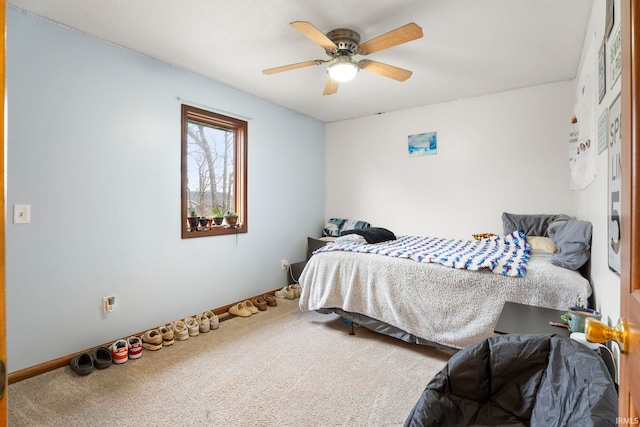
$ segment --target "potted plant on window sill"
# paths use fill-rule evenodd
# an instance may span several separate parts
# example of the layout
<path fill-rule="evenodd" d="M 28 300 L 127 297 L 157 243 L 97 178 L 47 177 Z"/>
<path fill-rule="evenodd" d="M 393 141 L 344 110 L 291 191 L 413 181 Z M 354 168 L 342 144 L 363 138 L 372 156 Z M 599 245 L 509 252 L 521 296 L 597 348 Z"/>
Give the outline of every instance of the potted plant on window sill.
<path fill-rule="evenodd" d="M 188 217 L 189 227 L 191 231 L 197 231 L 198 223 L 200 218 L 196 215 L 196 211 L 192 209 L 190 212 L 190 216 Z"/>
<path fill-rule="evenodd" d="M 229 228 L 235 228 L 237 225 L 238 218 L 238 214 L 234 212 L 228 210 L 224 217 L 225 220 Z"/>
<path fill-rule="evenodd" d="M 218 226 L 222 224 L 224 217 L 224 212 L 221 206 L 216 207 L 212 209 L 213 220 L 214 224 Z"/>

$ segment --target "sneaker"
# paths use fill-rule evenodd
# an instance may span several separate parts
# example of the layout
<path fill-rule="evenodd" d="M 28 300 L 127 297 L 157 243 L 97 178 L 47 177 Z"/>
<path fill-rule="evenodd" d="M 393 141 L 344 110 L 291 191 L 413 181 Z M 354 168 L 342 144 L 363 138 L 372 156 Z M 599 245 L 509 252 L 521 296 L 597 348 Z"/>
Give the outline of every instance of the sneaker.
<path fill-rule="evenodd" d="M 210 324 L 210 328 L 211 330 L 218 329 L 219 327 L 219 320 L 218 316 L 211 311 L 207 311 L 203 313 L 203 316 L 206 316 L 209 320 Z"/>
<path fill-rule="evenodd" d="M 298 283 L 297 283 L 290 285 L 290 287 L 293 290 L 295 298 L 299 298 L 301 294 L 301 285 Z"/>
<path fill-rule="evenodd" d="M 112 344 L 111 348 L 113 363 L 118 364 L 122 364 L 128 361 L 128 345 L 126 340 L 121 339 L 116 341 Z"/>
<path fill-rule="evenodd" d="M 158 329 L 153 329 L 146 332 L 142 335 L 142 344 L 144 348 L 150 350 L 155 351 L 161 349 L 163 344 L 163 339 L 161 334 Z"/>
<path fill-rule="evenodd" d="M 210 331 L 210 321 L 208 317 L 203 313 L 196 315 L 196 321 L 198 324 L 200 333 L 205 333 Z"/>
<path fill-rule="evenodd" d="M 165 346 L 169 346 L 173 344 L 174 344 L 175 340 L 174 339 L 174 331 L 169 327 L 165 325 L 161 325 L 158 329 L 162 336 L 162 345 Z"/>
<path fill-rule="evenodd" d="M 142 356 L 143 345 L 142 340 L 136 336 L 132 336 L 127 339 L 128 349 L 128 357 L 132 359 L 136 359 Z"/>
<path fill-rule="evenodd" d="M 174 335 L 175 339 L 182 341 L 187 340 L 189 337 L 189 333 L 187 327 L 184 322 L 185 321 L 179 320 L 177 320 L 172 323 L 172 328 L 174 332 Z"/>
<path fill-rule="evenodd" d="M 195 318 L 191 317 L 184 318 L 184 322 L 187 328 L 189 337 L 190 336 L 195 336 L 199 335 L 199 325 Z"/>
<path fill-rule="evenodd" d="M 275 295 L 277 298 L 286 299 L 295 299 L 295 295 L 294 291 L 289 287 L 291 286 L 286 286 L 281 289 L 282 290 L 276 291 L 275 290 Z"/>

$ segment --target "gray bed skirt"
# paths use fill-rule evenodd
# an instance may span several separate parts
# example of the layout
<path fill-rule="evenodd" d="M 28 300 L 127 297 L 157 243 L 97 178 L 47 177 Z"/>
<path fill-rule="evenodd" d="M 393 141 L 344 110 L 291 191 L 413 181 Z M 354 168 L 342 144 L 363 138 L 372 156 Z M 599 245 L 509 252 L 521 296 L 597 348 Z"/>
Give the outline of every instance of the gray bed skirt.
<path fill-rule="evenodd" d="M 352 323 L 366 328 L 378 333 L 386 335 L 410 343 L 434 347 L 440 351 L 450 354 L 456 353 L 459 349 L 446 346 L 416 336 L 393 326 L 359 313 L 347 312 L 338 308 L 322 308 L 316 310 L 318 313 L 325 314 L 333 313 L 338 315 Z"/>

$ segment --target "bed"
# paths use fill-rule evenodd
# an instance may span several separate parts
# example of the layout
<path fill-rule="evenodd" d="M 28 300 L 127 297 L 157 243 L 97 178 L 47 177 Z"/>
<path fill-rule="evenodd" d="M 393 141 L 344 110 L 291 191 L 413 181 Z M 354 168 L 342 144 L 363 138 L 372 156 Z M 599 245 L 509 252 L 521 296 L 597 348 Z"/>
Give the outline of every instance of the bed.
<path fill-rule="evenodd" d="M 302 311 L 314 310 L 324 313 L 335 313 L 362 326 L 410 342 L 435 346 L 444 350 L 457 350 L 494 335 L 493 330 L 503 306 L 506 301 L 564 310 L 581 298 L 585 301 L 592 294 L 590 283 L 578 270 L 588 258 L 591 231 L 590 224 L 583 221 L 565 220 L 552 231 L 553 238 L 547 236 L 536 236 L 532 233 L 546 234 L 556 215 L 551 215 L 540 230 L 533 231 L 520 222 L 515 224 L 529 248 L 525 271 L 522 275 L 509 275 L 484 268 L 477 270 L 453 268 L 433 262 L 417 262 L 413 259 L 383 255 L 374 252 L 376 245 L 384 245 L 389 242 L 363 243 L 362 251 L 346 251 L 336 242 L 315 250 L 309 259 L 300 277 L 302 289 L 299 304 Z M 557 244 L 555 253 L 530 244 L 537 237 L 541 237 Z M 576 257 L 576 252 L 580 259 L 572 265 L 568 266 Z M 576 226 L 580 235 L 576 238 Z"/>

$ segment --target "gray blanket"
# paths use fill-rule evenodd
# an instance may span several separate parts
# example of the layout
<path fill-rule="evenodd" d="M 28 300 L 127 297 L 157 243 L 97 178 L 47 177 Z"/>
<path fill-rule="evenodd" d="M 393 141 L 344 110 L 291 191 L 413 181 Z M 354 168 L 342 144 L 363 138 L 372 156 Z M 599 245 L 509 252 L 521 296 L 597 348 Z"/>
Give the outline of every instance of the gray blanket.
<path fill-rule="evenodd" d="M 399 259 L 379 255 L 342 252 L 317 253 L 311 257 L 301 275 L 302 293 L 300 299 L 300 310 L 317 310 L 325 308 L 336 308 L 349 312 L 360 313 L 393 326 L 428 341 L 454 348 L 461 348 L 491 336 L 504 302 L 508 301 L 564 310 L 573 305 L 579 295 L 585 300 L 591 293 L 590 283 L 577 272 L 550 264 L 552 254 L 534 251 L 529 261 L 527 274 L 523 277 L 511 277 L 494 274 L 488 271 L 459 270 L 435 264 L 425 264 L 406 259 Z"/>

